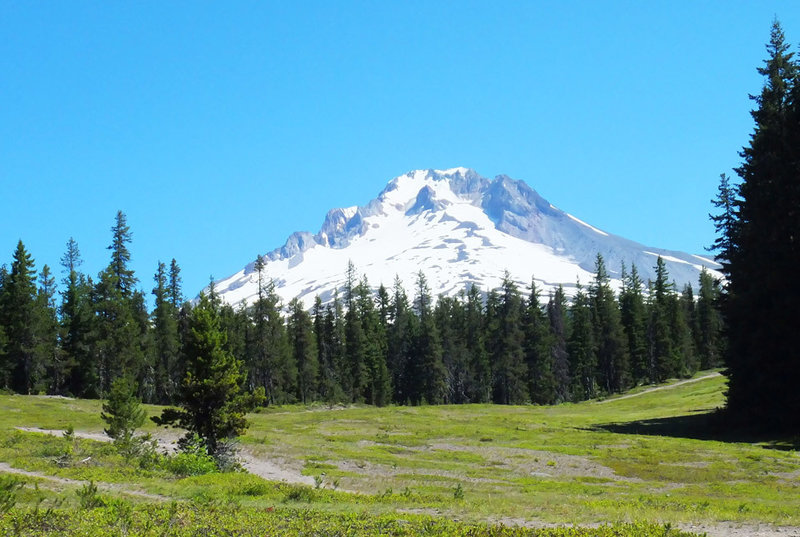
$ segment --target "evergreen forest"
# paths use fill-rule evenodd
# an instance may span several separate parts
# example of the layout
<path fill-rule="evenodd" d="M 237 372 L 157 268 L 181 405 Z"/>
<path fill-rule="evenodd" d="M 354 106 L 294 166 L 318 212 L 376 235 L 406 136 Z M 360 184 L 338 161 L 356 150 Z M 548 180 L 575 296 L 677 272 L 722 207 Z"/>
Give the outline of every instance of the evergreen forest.
<path fill-rule="evenodd" d="M 659 257 L 656 281 L 642 282 L 635 266 L 622 267 L 623 288 L 616 294 L 603 259 L 598 254 L 594 279 L 568 299 L 562 287 L 543 297 L 534 283 L 522 290 L 506 274 L 500 288 L 483 291 L 474 285 L 455 297 L 433 297 L 422 271 L 416 277 L 413 296 L 408 296 L 400 280 L 375 292 L 350 262 L 345 285 L 327 305 L 317 298 L 310 311 L 297 299 L 282 305 L 260 255 L 255 262 L 259 293 L 247 307 L 225 304 L 211 287 L 197 302 L 184 299 L 178 262 L 159 263 L 153 277 L 152 310 L 131 265 L 131 233 L 124 213 L 118 211 L 111 230 L 109 265 L 94 277 L 82 272 L 79 245 L 70 238 L 61 261 L 61 285 L 48 264 L 40 268 L 20 240 L 9 264 L 0 270 L 0 383 L 14 393 L 66 395 L 88 398 L 107 398 L 116 379 L 123 378 L 135 385 L 138 397 L 149 403 L 178 404 L 192 378 L 198 378 L 198 335 L 191 330 L 194 325 L 217 327 L 216 345 L 232 366 L 231 381 L 267 404 L 300 403 L 443 404 L 491 402 L 503 404 L 550 404 L 594 398 L 720 365 L 724 346 L 721 317 L 717 310 L 721 286 L 708 272 L 701 273 L 696 293 L 690 285 L 677 290 Z"/>

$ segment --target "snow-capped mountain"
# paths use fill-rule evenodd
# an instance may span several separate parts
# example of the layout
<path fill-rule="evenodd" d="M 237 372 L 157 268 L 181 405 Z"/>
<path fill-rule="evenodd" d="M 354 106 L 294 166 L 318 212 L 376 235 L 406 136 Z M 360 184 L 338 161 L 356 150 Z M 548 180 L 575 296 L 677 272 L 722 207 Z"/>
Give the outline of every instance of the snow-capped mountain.
<path fill-rule="evenodd" d="M 534 277 L 543 296 L 561 283 L 569 295 L 575 290 L 577 280 L 588 285 L 592 280 L 597 252 L 602 254 L 610 274 L 618 286 L 622 262 L 629 267 L 635 264 L 644 282 L 655 277 L 654 266 L 659 255 L 665 260 L 671 277 L 681 288 L 686 281 L 695 285 L 703 265 L 713 271 L 720 267 L 710 259 L 685 253 L 648 247 L 627 239 L 604 232 L 553 206 L 525 183 L 502 175 L 490 180 L 465 167 L 446 170 L 416 170 L 391 180 L 378 197 L 364 206 L 334 209 L 329 211 L 318 233 L 296 232 L 283 245 L 264 256 L 266 276 L 274 280 L 277 292 L 285 302 L 298 296 L 309 308 L 318 294 L 325 303 L 332 299 L 334 290 L 343 286 L 348 262 L 352 260 L 359 275 L 365 274 L 371 286 L 376 288 L 382 283 L 389 289 L 398 275 L 411 297 L 417 273 L 422 269 L 434 295 L 453 295 L 473 284 L 485 291 L 499 286 L 506 269 L 524 292 Z M 230 304 L 250 303 L 257 294 L 257 278 L 253 262 L 237 273 L 216 282 L 216 291 Z"/>

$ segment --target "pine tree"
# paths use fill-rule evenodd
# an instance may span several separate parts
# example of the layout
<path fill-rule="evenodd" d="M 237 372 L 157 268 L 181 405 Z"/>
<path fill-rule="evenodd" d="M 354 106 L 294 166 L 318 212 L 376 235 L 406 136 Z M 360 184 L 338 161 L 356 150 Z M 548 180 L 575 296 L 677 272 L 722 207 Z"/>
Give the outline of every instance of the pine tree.
<path fill-rule="evenodd" d="M 493 401 L 502 404 L 520 404 L 530 401 L 528 387 L 526 382 L 527 374 L 523 344 L 523 303 L 515 283 L 510 279 L 510 275 L 506 271 L 501 286 L 501 293 L 495 299 L 490 292 L 490 299 L 487 303 L 487 314 L 491 341 L 489 349 L 492 363 L 493 391 Z M 498 304 L 492 304 L 496 299 Z"/>
<path fill-rule="evenodd" d="M 677 347 L 680 358 L 680 375 L 686 377 L 693 375 L 699 369 L 699 362 L 695 348 L 696 320 L 694 293 L 691 284 L 686 283 L 682 292 L 676 301 L 676 310 L 671 317 L 671 329 L 674 341 Z"/>
<path fill-rule="evenodd" d="M 7 340 L 5 351 L 0 368 L 3 374 L 3 383 L 6 388 L 10 388 L 19 393 L 30 394 L 43 374 L 41 364 L 37 362 L 35 348 L 37 341 L 36 327 L 37 323 L 37 310 L 36 303 L 37 291 L 35 282 L 36 274 L 34 261 L 20 239 L 14 253 L 10 271 L 3 281 L 3 302 L 0 306 L 0 310 Z"/>
<path fill-rule="evenodd" d="M 597 395 L 597 358 L 594 337 L 594 330 L 589 299 L 579 282 L 577 288 L 570 311 L 571 323 L 571 332 L 568 344 L 568 350 L 570 358 L 570 369 L 573 381 L 572 391 L 574 399 L 578 401 L 593 398 Z"/>
<path fill-rule="evenodd" d="M 414 335 L 416 330 L 416 319 L 410 310 L 407 296 L 401 281 L 397 276 L 394 282 L 389 315 L 390 326 L 387 336 L 387 364 L 393 388 L 394 388 L 393 399 L 396 403 L 402 404 L 406 402 L 410 402 L 413 389 L 413 380 L 410 376 L 411 370 L 411 355 Z"/>
<path fill-rule="evenodd" d="M 589 291 L 589 301 L 594 329 L 594 341 L 598 367 L 598 384 L 607 393 L 620 392 L 627 388 L 630 383 L 629 361 L 627 344 L 620 317 L 620 311 L 610 284 L 610 279 L 602 255 L 598 253 L 596 260 L 596 269 L 594 281 Z"/>
<path fill-rule="evenodd" d="M 61 260 L 63 271 L 66 275 L 62 280 L 64 288 L 61 293 L 60 318 L 60 341 L 65 367 L 71 371 L 68 381 L 69 392 L 74 395 L 84 397 L 98 396 L 99 392 L 99 378 L 93 352 L 95 335 L 92 296 L 93 285 L 79 269 L 83 262 L 77 244 L 71 237 L 67 243 L 67 250 Z"/>
<path fill-rule="evenodd" d="M 567 307 L 566 298 L 563 288 L 560 284 L 548 302 L 547 313 L 552 337 L 550 350 L 552 358 L 556 397 L 555 403 L 571 401 L 571 389 L 570 358 L 567 348 L 568 333 L 567 318 Z"/>
<path fill-rule="evenodd" d="M 467 388 L 469 383 L 468 356 L 465 339 L 462 335 L 464 330 L 463 290 L 458 297 L 452 297 L 440 296 L 433 313 L 437 329 L 440 335 L 442 350 L 442 360 L 446 373 L 445 378 L 447 387 L 445 402 L 459 404 L 468 402 Z"/>
<path fill-rule="evenodd" d="M 344 395 L 338 381 L 336 365 L 336 349 L 339 344 L 336 340 L 335 333 L 334 308 L 330 303 L 327 307 L 323 307 L 321 298 L 316 295 L 313 311 L 314 334 L 316 339 L 317 359 L 319 370 L 319 391 L 321 399 L 329 403 L 340 402 L 344 400 Z"/>
<path fill-rule="evenodd" d="M 280 299 L 275 290 L 274 282 L 266 277 L 264 259 L 258 255 L 255 264 L 255 270 L 258 280 L 258 293 L 256 301 L 250 308 L 250 320 L 251 326 L 247 340 L 247 365 L 250 378 L 250 383 L 253 388 L 262 387 L 270 404 L 293 402 L 296 389 L 297 370 L 289 348 L 285 325 L 280 312 Z"/>
<path fill-rule="evenodd" d="M 48 265 L 44 265 L 39 275 L 39 286 L 36 301 L 36 329 L 35 362 L 40 364 L 41 376 L 35 391 L 45 391 L 50 394 L 63 394 L 66 387 L 66 382 L 69 372 L 69 365 L 64 359 L 64 354 L 59 345 L 59 324 L 55 299 L 56 291 L 55 280 L 52 276 Z"/>
<path fill-rule="evenodd" d="M 111 262 L 108 269 L 113 278 L 114 285 L 119 292 L 124 297 L 128 297 L 132 295 L 135 290 L 135 286 L 138 281 L 134 275 L 134 271 L 128 267 L 132 258 L 128 246 L 132 240 L 132 234 L 127 223 L 127 217 L 122 211 L 118 211 L 116 215 L 115 222 L 111 229 L 112 233 L 112 243 L 108 247 L 111 252 Z"/>
<path fill-rule="evenodd" d="M 726 193 L 723 184 L 717 206 L 723 212 L 714 219 L 720 234 L 716 244 L 727 280 L 727 290 L 722 304 L 728 329 L 728 345 L 726 353 L 728 384 L 728 416 L 734 421 L 774 430 L 797 431 L 800 427 L 800 362 L 797 358 L 800 336 L 793 312 L 800 298 L 800 287 L 795 273 L 800 257 L 800 183 L 796 164 L 800 158 L 800 87 L 797 66 L 779 23 L 774 21 L 767 50 L 768 58 L 758 71 L 765 79 L 760 95 L 752 97 L 757 107 L 752 111 L 755 127 L 749 145 L 742 150 L 743 164 L 735 170 L 741 180 L 740 185 Z M 732 211 L 728 205 L 731 191 L 735 197 Z"/>
<path fill-rule="evenodd" d="M 468 288 L 464 314 L 464 323 L 462 336 L 469 355 L 466 361 L 469 372 L 467 394 L 470 402 L 485 403 L 491 400 L 492 381 L 489 357 L 486 348 L 486 340 L 487 332 L 482 295 L 478 286 L 473 284 Z"/>
<path fill-rule="evenodd" d="M 413 352 L 411 360 L 411 367 L 414 389 L 411 398 L 412 402 L 416 404 L 423 402 L 431 404 L 443 404 L 447 389 L 446 373 L 442 359 L 441 340 L 433 317 L 432 306 L 432 298 L 424 273 L 419 271 L 417 277 L 414 305 L 419 321 L 419 325 L 413 345 Z"/>
<path fill-rule="evenodd" d="M 107 393 L 113 380 L 122 375 L 131 375 L 139 381 L 140 388 L 152 390 L 152 376 L 147 367 L 147 330 L 149 322 L 143 294 L 135 290 L 137 280 L 129 266 L 131 255 L 127 245 L 131 242 L 131 234 L 125 214 L 119 211 L 116 216 L 115 224 L 112 228 L 112 242 L 108 248 L 111 252 L 110 264 L 99 274 L 92 296 L 95 312 L 95 322 L 96 336 L 94 350 L 98 373 L 98 396 Z"/>
<path fill-rule="evenodd" d="M 126 456 L 132 455 L 135 451 L 135 444 L 134 435 L 136 430 L 143 425 L 147 417 L 147 413 L 141 406 L 141 401 L 136 394 L 137 388 L 134 382 L 128 377 L 119 377 L 112 382 L 107 400 L 102 406 L 101 418 L 109 425 L 103 432 L 113 439 L 116 446 Z"/>
<path fill-rule="evenodd" d="M 675 339 L 673 317 L 678 304 L 675 296 L 673 286 L 669 281 L 669 276 L 663 259 L 659 255 L 656 266 L 656 280 L 652 282 L 648 304 L 648 324 L 647 329 L 649 378 L 652 383 L 661 382 L 680 374 L 681 368 L 680 348 Z"/>
<path fill-rule="evenodd" d="M 648 364 L 648 354 L 645 304 L 642 290 L 643 284 L 639 276 L 636 266 L 632 264 L 630 273 L 622 266 L 622 288 L 619 299 L 620 305 L 620 318 L 627 341 L 627 345 L 632 381 L 636 383 L 651 381 Z"/>
<path fill-rule="evenodd" d="M 169 271 L 168 296 L 170 302 L 175 311 L 178 311 L 182 307 L 184 300 L 182 292 L 182 279 L 180 275 L 180 268 L 174 257 L 171 261 Z"/>
<path fill-rule="evenodd" d="M 705 369 L 720 367 L 723 349 L 723 338 L 722 334 L 723 326 L 722 318 L 717 308 L 720 300 L 720 282 L 714 278 L 704 267 L 700 275 L 698 297 L 696 308 L 697 324 L 696 348 L 700 358 L 700 368 Z"/>
<path fill-rule="evenodd" d="M 161 404 L 172 404 L 177 396 L 180 379 L 179 351 L 180 345 L 178 327 L 178 311 L 172 298 L 169 287 L 167 269 L 164 263 L 159 262 L 154 279 L 156 285 L 152 291 L 155 298 L 152 316 L 152 325 L 155 377 L 155 387 L 156 401 Z"/>
<path fill-rule="evenodd" d="M 183 353 L 186 358 L 187 371 L 181 387 L 179 402 L 181 409 L 167 409 L 155 421 L 161 425 L 175 424 L 189 431 L 184 440 L 189 441 L 195 433 L 201 438 L 209 454 L 216 456 L 220 453 L 225 442 L 244 433 L 249 426 L 245 414 L 266 401 L 263 389 L 258 389 L 252 394 L 245 393 L 243 389 L 246 375 L 242 362 L 225 350 L 226 335 L 220 326 L 218 310 L 208 295 L 201 293 L 197 304 L 191 311 L 190 328 Z"/>
<path fill-rule="evenodd" d="M 533 402 L 539 404 L 553 404 L 557 399 L 554 357 L 552 353 L 553 340 L 551 335 L 549 319 L 539 303 L 539 293 L 534 280 L 532 278 L 529 298 L 525 312 L 524 323 L 525 351 L 528 373 L 529 393 Z"/>
<path fill-rule="evenodd" d="M 387 345 L 387 335 L 383 325 L 379 311 L 375 307 L 371 291 L 365 275 L 356 288 L 357 311 L 360 319 L 364 338 L 364 359 L 365 383 L 362 394 L 365 401 L 377 406 L 382 406 L 388 403 L 391 397 L 391 389 L 390 376 L 386 365 Z"/>
<path fill-rule="evenodd" d="M 312 328 L 312 321 L 299 299 L 295 298 L 288 304 L 289 312 L 287 323 L 287 332 L 293 359 L 297 366 L 297 389 L 296 393 L 298 401 L 306 404 L 316 399 L 318 392 L 318 376 L 319 372 L 316 343 Z"/>

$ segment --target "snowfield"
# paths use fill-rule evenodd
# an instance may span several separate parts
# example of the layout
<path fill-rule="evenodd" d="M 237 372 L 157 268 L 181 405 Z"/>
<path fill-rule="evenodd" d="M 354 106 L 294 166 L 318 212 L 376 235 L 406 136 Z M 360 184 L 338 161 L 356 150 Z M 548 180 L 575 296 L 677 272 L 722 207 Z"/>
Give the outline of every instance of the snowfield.
<path fill-rule="evenodd" d="M 377 289 L 381 283 L 390 289 L 398 276 L 412 298 L 417 273 L 422 270 L 434 295 L 454 295 L 474 284 L 486 291 L 499 286 L 506 270 L 524 292 L 534 278 L 544 298 L 559 285 L 563 285 L 568 295 L 574 294 L 577 282 L 588 285 L 592 281 L 596 254 L 602 253 L 615 286 L 619 286 L 621 264 L 636 265 L 644 282 L 653 277 L 656 256 L 661 255 L 666 262 L 670 275 L 681 288 L 687 282 L 696 286 L 700 270 L 705 266 L 719 277 L 717 263 L 700 256 L 648 247 L 602 231 L 556 208 L 523 182 L 503 176 L 490 180 L 465 167 L 446 170 L 416 170 L 391 180 L 379 196 L 365 206 L 330 210 L 316 236 L 306 232 L 293 233 L 284 246 L 264 255 L 266 277 L 274 280 L 277 292 L 285 303 L 298 296 L 309 308 L 318 294 L 324 303 L 333 299 L 335 290 L 343 287 L 348 261 L 353 262 L 359 275 L 365 275 L 371 287 Z M 228 303 L 236 305 L 251 303 L 257 294 L 257 276 L 251 262 L 236 274 L 215 282 L 216 291 Z"/>

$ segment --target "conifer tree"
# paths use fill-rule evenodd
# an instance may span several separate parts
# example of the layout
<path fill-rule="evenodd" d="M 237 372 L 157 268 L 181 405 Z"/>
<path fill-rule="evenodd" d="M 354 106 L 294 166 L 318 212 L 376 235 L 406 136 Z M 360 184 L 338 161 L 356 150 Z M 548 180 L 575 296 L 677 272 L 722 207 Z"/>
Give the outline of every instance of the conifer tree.
<path fill-rule="evenodd" d="M 714 219 L 720 234 L 716 244 L 727 280 L 723 309 L 728 329 L 728 345 L 726 353 L 728 384 L 728 415 L 732 420 L 769 429 L 796 432 L 800 427 L 800 362 L 797 358 L 800 336 L 793 312 L 800 298 L 800 286 L 796 277 L 800 248 L 797 231 L 800 226 L 800 189 L 796 164 L 800 158 L 800 84 L 797 65 L 779 23 L 775 21 L 772 27 L 765 64 L 757 70 L 764 78 L 762 92 L 753 98 L 757 106 L 751 113 L 755 126 L 750 142 L 741 152 L 743 164 L 735 170 L 742 182 L 726 193 L 722 184 L 717 206 L 723 212 Z M 735 197 L 732 211 L 726 204 L 732 190 Z"/>
<path fill-rule="evenodd" d="M 94 330 L 94 319 L 92 299 L 92 284 L 80 270 L 82 261 L 77 243 L 71 237 L 67 243 L 67 249 L 60 261 L 66 276 L 62 279 L 63 289 L 61 293 L 60 318 L 60 341 L 64 361 L 70 372 L 68 383 L 70 393 L 77 396 L 86 397 L 99 394 L 99 378 L 93 352 L 95 335 Z"/>
<path fill-rule="evenodd" d="M 547 313 L 550 326 L 550 332 L 552 337 L 550 350 L 552 358 L 556 397 L 555 403 L 571 401 L 571 387 L 570 358 L 567 348 L 568 333 L 567 318 L 567 303 L 563 288 L 560 284 L 553 295 L 552 294 L 547 307 Z"/>
<path fill-rule="evenodd" d="M 335 364 L 335 349 L 338 345 L 335 338 L 333 307 L 330 303 L 327 307 L 323 307 L 321 297 L 317 295 L 314 302 L 313 313 L 314 335 L 316 340 L 317 360 L 319 371 L 319 383 L 318 388 L 321 399 L 329 403 L 333 403 L 343 400 L 343 394 L 338 383 L 337 372 Z"/>
<path fill-rule="evenodd" d="M 642 290 L 643 285 L 635 265 L 631 266 L 630 273 L 627 272 L 623 263 L 622 270 L 622 288 L 619 299 L 620 305 L 620 318 L 627 341 L 627 346 L 632 382 L 636 383 L 643 382 L 650 382 L 650 377 L 648 363 L 646 319 L 645 303 Z"/>
<path fill-rule="evenodd" d="M 433 317 L 432 306 L 432 298 L 424 273 L 419 271 L 417 277 L 414 305 L 419 321 L 419 325 L 413 345 L 413 353 L 411 361 L 411 377 L 416 380 L 413 383 L 415 388 L 411 396 L 412 403 L 418 404 L 424 402 L 431 404 L 443 404 L 447 389 L 446 373 L 442 360 L 441 340 Z"/>
<path fill-rule="evenodd" d="M 304 404 L 316 399 L 318 391 L 318 375 L 319 371 L 317 353 L 316 342 L 314 337 L 311 317 L 305 310 L 299 299 L 295 298 L 288 304 L 289 312 L 287 323 L 287 331 L 294 362 L 297 366 L 297 399 Z"/>
<path fill-rule="evenodd" d="M 610 284 L 610 279 L 602 255 L 597 253 L 595 279 L 589 290 L 589 300 L 594 330 L 594 340 L 597 362 L 598 384 L 605 393 L 619 392 L 627 388 L 630 382 L 630 375 L 628 363 L 628 350 L 621 322 L 619 308 Z"/>
<path fill-rule="evenodd" d="M 525 353 L 528 372 L 529 392 L 533 403 L 540 404 L 553 404 L 557 399 L 554 357 L 552 352 L 553 340 L 550 330 L 549 320 L 539 301 L 539 293 L 534 279 L 532 279 L 524 320 Z"/>
<path fill-rule="evenodd" d="M 704 267 L 700 275 L 698 297 L 696 308 L 697 322 L 697 328 L 696 347 L 699 357 L 701 369 L 720 367 L 723 349 L 722 336 L 723 324 L 721 316 L 717 309 L 720 298 L 720 284 Z"/>
<path fill-rule="evenodd" d="M 187 430 L 185 441 L 189 441 L 194 433 L 202 439 L 209 454 L 217 456 L 225 442 L 244 433 L 249 425 L 245 414 L 265 401 L 263 387 L 258 388 L 251 395 L 243 391 L 246 375 L 242 362 L 225 350 L 226 335 L 220 326 L 218 308 L 207 295 L 201 293 L 197 304 L 191 311 L 190 328 L 183 353 L 186 358 L 187 371 L 181 387 L 179 401 L 180 409 L 166 409 L 159 418 L 153 419 L 160 425 L 175 424 Z"/>
<path fill-rule="evenodd" d="M 597 358 L 594 337 L 594 330 L 589 299 L 579 282 L 577 288 L 570 311 L 571 323 L 571 332 L 568 344 L 568 350 L 570 358 L 570 367 L 573 382 L 572 391 L 574 399 L 578 401 L 593 398 L 597 395 Z"/>
<path fill-rule="evenodd" d="M 523 344 L 523 303 L 518 289 L 506 270 L 496 304 L 489 305 L 495 300 L 490 292 L 490 299 L 487 303 L 487 317 L 493 314 L 494 319 L 490 319 L 491 346 L 489 350 L 492 362 L 493 392 L 493 401 L 502 404 L 521 404 L 530 401 L 526 380 L 527 374 Z"/>
<path fill-rule="evenodd" d="M 152 291 L 155 298 L 152 316 L 152 325 L 155 377 L 155 388 L 156 400 L 161 404 L 170 404 L 174 402 L 178 392 L 180 377 L 179 350 L 180 346 L 178 327 L 178 310 L 175 306 L 170 291 L 167 271 L 165 263 L 159 262 L 154 278 L 156 285 Z"/>
<path fill-rule="evenodd" d="M 699 369 L 699 362 L 695 348 L 695 340 L 697 331 L 694 293 L 691 284 L 687 283 L 675 302 L 676 310 L 671 316 L 671 329 L 673 337 L 680 359 L 680 376 L 689 377 Z"/>
<path fill-rule="evenodd" d="M 2 324 L 5 328 L 6 346 L 2 362 L 3 384 L 18 393 L 30 394 L 43 374 L 41 364 L 37 362 L 35 348 L 37 341 L 36 273 L 34 261 L 20 239 L 14 253 L 10 271 L 4 279 L 2 296 L 3 302 L 0 308 L 2 315 Z"/>
<path fill-rule="evenodd" d="M 364 360 L 365 382 L 362 395 L 365 401 L 377 406 L 383 406 L 391 400 L 391 380 L 386 363 L 387 347 L 387 335 L 379 312 L 376 308 L 366 276 L 363 276 L 356 289 L 356 295 L 357 309 L 361 322 L 364 339 Z"/>
<path fill-rule="evenodd" d="M 39 391 L 45 390 L 49 394 L 63 394 L 66 387 L 66 382 L 69 372 L 69 364 L 65 362 L 63 353 L 59 345 L 59 325 L 55 298 L 56 292 L 55 280 L 52 276 L 48 265 L 44 265 L 39 275 L 39 285 L 36 301 L 36 311 L 37 317 L 36 330 L 35 361 L 40 365 L 41 377 L 35 389 Z"/>
<path fill-rule="evenodd" d="M 393 398 L 396 403 L 402 404 L 411 401 L 415 380 L 412 376 L 412 364 L 411 359 L 412 349 L 417 327 L 416 318 L 411 311 L 406 293 L 400 280 L 397 276 L 394 282 L 389 317 L 390 325 L 387 340 L 387 364 L 394 392 Z"/>
<path fill-rule="evenodd" d="M 280 313 L 280 299 L 275 291 L 274 282 L 266 277 L 263 258 L 258 256 L 255 263 L 255 271 L 257 275 L 258 291 L 257 299 L 250 309 L 251 325 L 250 334 L 247 339 L 247 362 L 251 386 L 255 389 L 260 386 L 265 390 L 267 401 L 271 404 L 288 402 L 294 399 L 297 370 L 289 349 L 284 321 Z"/>
<path fill-rule="evenodd" d="M 434 317 L 440 337 L 442 349 L 442 360 L 446 373 L 446 380 L 447 388 L 445 402 L 459 404 L 468 402 L 467 388 L 469 384 L 468 357 L 468 352 L 465 339 L 462 335 L 464 330 L 463 290 L 458 297 L 452 297 L 440 296 L 434 309 Z"/>
<path fill-rule="evenodd" d="M 135 383 L 130 378 L 122 376 L 112 382 L 107 400 L 102 406 L 101 418 L 109 425 L 103 432 L 113 439 L 114 443 L 121 452 L 127 456 L 131 455 L 136 451 L 134 436 L 136 430 L 143 425 L 147 417 L 147 413 L 141 406 L 141 400 L 136 396 L 137 389 Z"/>
<path fill-rule="evenodd" d="M 485 403 L 490 401 L 492 388 L 491 367 L 486 347 L 487 330 L 482 295 L 478 286 L 473 284 L 468 289 L 466 301 L 464 305 L 464 323 L 462 336 L 469 354 L 467 361 L 469 372 L 469 384 L 467 390 L 469 402 Z"/>
<path fill-rule="evenodd" d="M 180 268 L 174 257 L 171 261 L 169 269 L 168 298 L 174 310 L 177 311 L 182 307 L 184 300 L 182 289 L 182 279 L 180 275 Z"/>
<path fill-rule="evenodd" d="M 109 391 L 112 380 L 124 374 L 131 375 L 140 380 L 140 387 L 152 385 L 142 381 L 149 375 L 146 369 L 146 330 L 149 323 L 143 295 L 134 289 L 137 281 L 129 265 L 131 256 L 128 246 L 131 241 L 131 234 L 125 214 L 118 210 L 112 231 L 111 256 L 110 264 L 99 274 L 92 296 L 95 312 L 96 338 L 94 344 L 94 350 L 98 373 L 98 392 L 90 395 L 101 396 Z"/>
<path fill-rule="evenodd" d="M 674 315 L 673 308 L 678 308 L 674 294 L 673 286 L 669 281 L 669 276 L 663 259 L 659 255 L 656 266 L 656 280 L 652 282 L 648 304 L 648 323 L 647 330 L 648 352 L 648 364 L 650 383 L 662 382 L 680 373 L 681 358 L 679 348 L 676 344 L 671 319 Z"/>

